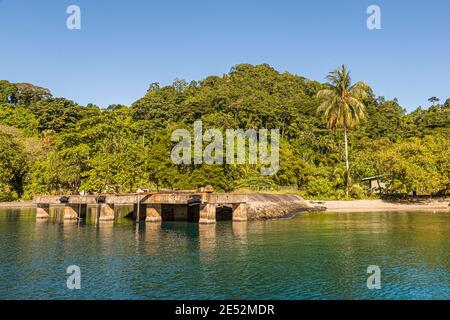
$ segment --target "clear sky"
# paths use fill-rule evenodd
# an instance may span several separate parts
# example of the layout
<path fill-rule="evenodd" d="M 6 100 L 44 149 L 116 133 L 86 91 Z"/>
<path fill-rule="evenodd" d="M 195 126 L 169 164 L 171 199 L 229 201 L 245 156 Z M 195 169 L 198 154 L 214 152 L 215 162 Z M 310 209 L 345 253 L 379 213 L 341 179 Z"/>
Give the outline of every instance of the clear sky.
<path fill-rule="evenodd" d="M 114 103 L 130 104 L 144 95 L 150 83 L 170 84 L 174 79 L 199 80 L 210 74 L 221 75 L 238 63 L 268 63 L 280 71 L 287 71 L 301 75 L 313 80 L 323 81 L 327 73 L 339 65 L 346 64 L 350 67 L 354 80 L 362 80 L 371 85 L 377 95 L 399 99 L 401 105 L 411 111 L 420 105 L 428 106 L 428 97 L 437 96 L 443 100 L 450 97 L 450 0 L 417 1 L 413 0 L 347 0 L 343 1 L 257 0 L 172 0 L 166 1 L 140 0 L 0 0 L 0 78 L 15 82 L 28 82 L 49 88 L 55 96 L 64 96 L 81 104 L 94 103 L 104 107 Z M 366 26 L 367 8 L 371 3 L 381 7 L 382 30 L 368 30 Z M 81 9 L 81 30 L 66 29 L 67 7 L 76 3 Z"/>

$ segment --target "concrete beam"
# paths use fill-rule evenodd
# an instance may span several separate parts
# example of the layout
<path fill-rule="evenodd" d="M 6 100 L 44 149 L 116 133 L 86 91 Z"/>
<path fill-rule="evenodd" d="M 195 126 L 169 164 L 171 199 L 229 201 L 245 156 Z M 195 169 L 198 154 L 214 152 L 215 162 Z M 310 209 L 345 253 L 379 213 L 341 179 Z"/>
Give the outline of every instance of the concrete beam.
<path fill-rule="evenodd" d="M 154 194 L 150 196 L 146 199 L 142 201 L 142 203 L 149 204 L 187 204 L 188 201 L 192 195 L 191 193 L 162 193 L 160 194 Z"/>
<path fill-rule="evenodd" d="M 86 196 L 74 195 L 70 195 L 72 196 L 68 196 L 69 204 L 95 204 L 97 203 L 96 198 L 98 197 L 94 196 Z"/>
<path fill-rule="evenodd" d="M 162 220 L 162 205 L 160 204 L 147 204 L 146 211 L 146 221 L 149 222 L 161 222 Z"/>
<path fill-rule="evenodd" d="M 137 202 L 139 195 L 101 195 L 105 197 L 105 203 L 131 205 Z M 68 195 L 68 204 L 81 204 L 92 205 L 97 204 L 97 198 L 101 196 L 91 195 L 87 195 L 83 196 L 79 195 Z M 60 200 L 62 196 L 35 196 L 32 201 L 37 204 L 61 204 Z M 145 199 L 150 195 L 140 195 L 140 199 Z"/>
<path fill-rule="evenodd" d="M 212 224 L 216 223 L 216 211 L 217 205 L 215 204 L 211 204 L 207 203 L 209 204 L 204 204 L 200 206 L 200 214 L 199 223 L 204 224 Z"/>
<path fill-rule="evenodd" d="M 203 194 L 202 197 L 202 202 L 210 203 L 215 204 L 234 204 L 245 203 L 247 202 L 248 196 L 244 194 L 228 194 L 225 193 L 221 194 Z"/>
<path fill-rule="evenodd" d="M 134 204 L 138 202 L 138 199 L 141 199 L 145 197 L 145 195 L 117 195 L 119 196 L 113 195 L 109 195 L 107 196 L 106 197 L 106 203 L 114 204 L 118 204 L 129 205 Z"/>

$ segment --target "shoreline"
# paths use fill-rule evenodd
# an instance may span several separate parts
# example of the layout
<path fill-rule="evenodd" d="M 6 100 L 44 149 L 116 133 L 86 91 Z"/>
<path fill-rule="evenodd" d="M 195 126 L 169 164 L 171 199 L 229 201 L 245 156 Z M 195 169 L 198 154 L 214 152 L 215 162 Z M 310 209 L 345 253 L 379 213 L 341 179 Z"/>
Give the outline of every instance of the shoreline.
<path fill-rule="evenodd" d="M 450 201 L 449 199 L 413 201 L 408 202 L 402 201 L 391 201 L 378 199 L 376 200 L 352 200 L 348 201 L 338 200 L 323 201 L 317 200 L 307 200 L 308 205 L 312 206 L 316 206 L 318 205 L 326 207 L 328 212 L 368 212 L 391 211 L 448 211 Z"/>
<path fill-rule="evenodd" d="M 362 212 L 397 211 L 449 211 L 450 199 L 437 199 L 429 200 L 407 201 L 393 201 L 377 199 L 375 200 L 304 200 L 304 201 L 309 209 L 319 208 L 326 209 L 327 212 Z M 31 209 L 36 208 L 36 204 L 32 201 L 22 201 L 18 202 L 0 202 L 0 208 L 23 209 Z M 261 198 L 256 204 L 263 207 L 267 199 Z M 293 198 L 283 201 L 282 205 L 289 207 Z M 276 211 L 275 208 L 277 203 L 270 203 L 272 201 L 268 201 L 272 207 L 272 211 Z M 320 212 L 324 210 L 316 210 Z"/>
<path fill-rule="evenodd" d="M 14 209 L 19 208 L 36 208 L 36 204 L 31 201 L 19 201 L 17 202 L 0 202 L 0 208 L 10 208 Z"/>

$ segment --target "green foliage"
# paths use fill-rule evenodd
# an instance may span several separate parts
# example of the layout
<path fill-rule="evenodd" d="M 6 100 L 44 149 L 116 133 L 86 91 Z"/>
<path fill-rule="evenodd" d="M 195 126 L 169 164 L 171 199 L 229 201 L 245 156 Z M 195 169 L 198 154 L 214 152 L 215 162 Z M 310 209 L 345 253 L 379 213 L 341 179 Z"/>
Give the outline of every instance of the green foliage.
<path fill-rule="evenodd" d="M 38 129 L 40 132 L 48 130 L 54 131 L 58 133 L 74 127 L 77 122 L 82 119 L 82 110 L 72 101 L 61 98 L 52 98 L 44 100 L 38 102 L 32 106 L 32 111 L 37 119 L 38 125 Z"/>
<path fill-rule="evenodd" d="M 137 188 L 154 189 L 191 189 L 209 185 L 220 191 L 247 190 L 276 191 L 290 188 L 309 197 L 345 199 L 346 171 L 343 135 L 341 131 L 326 129 L 326 123 L 316 111 L 319 106 L 332 93 L 316 95 L 319 91 L 331 89 L 329 85 L 321 84 L 287 72 L 281 73 L 266 64 L 261 65 L 239 64 L 222 76 L 210 76 L 198 82 L 175 81 L 172 85 L 162 86 L 153 83 L 146 94 L 131 106 L 113 105 L 103 110 L 91 104 L 85 107 L 63 98 L 53 98 L 47 89 L 27 84 L 16 84 L 0 80 L 0 201 L 8 201 L 20 198 L 29 199 L 36 194 L 59 194 L 71 192 L 134 192 Z M 375 97 L 368 86 L 360 84 L 352 87 L 347 79 L 347 90 L 360 97 L 360 102 L 366 106 L 365 117 L 358 127 L 348 132 L 349 160 L 353 183 L 349 185 L 349 196 L 357 199 L 367 197 L 366 185 L 358 182 L 364 177 L 382 175 L 389 188 L 383 192 L 439 194 L 449 192 L 450 169 L 450 99 L 441 104 L 436 99 L 428 110 L 419 109 L 407 115 L 398 102 Z M 192 164 L 174 165 L 170 159 L 170 153 L 175 143 L 170 140 L 171 134 L 177 127 L 191 130 L 195 120 L 202 120 L 205 128 L 279 129 L 282 136 L 280 147 L 280 168 L 274 176 L 259 175 L 259 165 L 196 165 Z M 353 126 L 356 122 L 341 119 L 333 122 Z M 355 109 L 358 105 L 353 99 L 349 106 Z"/>
<path fill-rule="evenodd" d="M 309 196 L 316 197 L 330 197 L 333 193 L 333 186 L 332 182 L 328 179 L 323 177 L 318 177 L 308 182 L 307 187 L 307 193 Z"/>
<path fill-rule="evenodd" d="M 317 96 L 323 100 L 317 110 L 322 113 L 327 124 L 327 127 L 331 129 L 338 128 L 345 128 L 350 129 L 355 127 L 365 116 L 365 105 L 361 100 L 367 96 L 367 86 L 365 83 L 359 82 L 352 84 L 349 70 L 344 65 L 329 74 L 327 77 L 329 83 L 326 88 L 323 89 L 318 92 Z"/>
<path fill-rule="evenodd" d="M 0 132 L 0 189 L 3 198 L 7 198 L 10 200 L 19 197 L 23 194 L 23 190 L 24 180 L 28 165 L 25 153 L 22 146 L 15 141 L 12 135 Z"/>
<path fill-rule="evenodd" d="M 30 112 L 30 110 L 22 106 L 12 106 L 8 104 L 0 105 L 0 115 L 1 123 L 5 125 L 12 126 L 25 130 L 28 135 L 36 135 L 38 132 L 38 122 L 34 114 Z"/>
<path fill-rule="evenodd" d="M 16 85 L 5 80 L 0 80 L 0 104 L 7 103 L 15 103 L 15 96 L 18 90 Z"/>
<path fill-rule="evenodd" d="M 380 173 L 382 173 L 385 181 L 389 184 L 389 188 L 393 193 L 406 194 L 413 192 L 420 194 L 429 194 L 449 191 L 450 187 L 450 139 L 438 136 L 427 136 L 422 139 L 418 138 L 412 138 L 401 141 L 391 146 L 383 148 L 378 156 L 380 165 Z"/>
<path fill-rule="evenodd" d="M 362 199 L 365 197 L 365 193 L 362 187 L 358 184 L 353 184 L 350 189 L 350 197 L 354 199 Z"/>

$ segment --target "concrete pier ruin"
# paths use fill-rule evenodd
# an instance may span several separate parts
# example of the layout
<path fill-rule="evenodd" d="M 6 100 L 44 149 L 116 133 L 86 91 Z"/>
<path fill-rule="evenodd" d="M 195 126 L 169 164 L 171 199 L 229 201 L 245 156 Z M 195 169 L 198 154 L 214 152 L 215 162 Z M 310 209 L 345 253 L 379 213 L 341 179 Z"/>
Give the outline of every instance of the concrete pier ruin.
<path fill-rule="evenodd" d="M 247 194 L 228 194 L 214 193 L 201 190 L 184 190 L 182 191 L 144 193 L 113 195 L 79 195 L 57 196 L 36 196 L 33 200 L 37 208 L 36 219 L 46 219 L 50 217 L 52 209 L 57 209 L 64 220 L 91 219 L 98 221 L 113 221 L 121 217 L 133 217 L 136 221 L 157 222 L 175 220 L 181 220 L 197 222 L 203 224 L 215 224 L 222 211 L 228 209 L 231 213 L 231 221 L 247 221 Z M 126 207 L 133 208 L 126 214 L 118 214 L 119 208 Z"/>
<path fill-rule="evenodd" d="M 33 200 L 36 205 L 36 219 L 42 219 L 55 218 L 59 220 L 70 220 L 85 219 L 87 223 L 106 221 L 113 221 L 123 218 L 133 218 L 136 222 L 145 221 L 149 223 L 160 223 L 164 221 L 188 221 L 203 224 L 213 224 L 217 221 L 230 220 L 237 222 L 245 222 L 249 220 L 261 220 L 285 218 L 290 217 L 300 212 L 309 211 L 322 211 L 327 209 L 322 206 L 311 206 L 302 198 L 294 194 L 272 194 L 256 193 L 250 194 L 214 193 L 211 188 L 202 188 L 198 190 L 183 190 L 114 195 L 78 195 L 56 196 L 36 196 Z"/>

